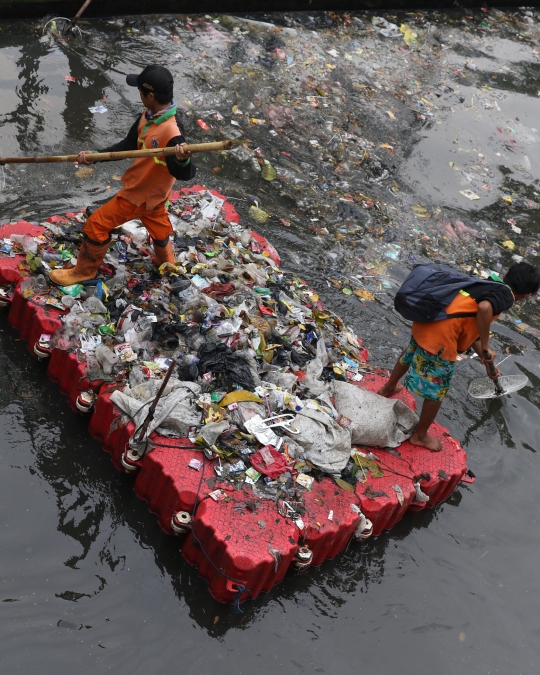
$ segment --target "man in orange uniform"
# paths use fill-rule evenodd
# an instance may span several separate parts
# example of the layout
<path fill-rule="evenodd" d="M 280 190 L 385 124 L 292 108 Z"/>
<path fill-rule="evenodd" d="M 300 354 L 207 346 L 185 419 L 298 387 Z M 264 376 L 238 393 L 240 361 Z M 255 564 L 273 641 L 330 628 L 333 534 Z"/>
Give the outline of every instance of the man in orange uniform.
<path fill-rule="evenodd" d="M 175 264 L 174 248 L 168 236 L 173 232 L 165 204 L 176 180 L 191 180 L 197 171 L 191 161 L 190 153 L 183 150 L 185 143 L 182 124 L 173 99 L 173 77 L 168 70 L 158 65 L 149 65 L 138 75 L 128 75 L 126 79 L 128 85 L 138 87 L 142 103 L 146 109 L 132 127 L 124 140 L 101 151 L 106 152 L 171 147 L 175 146 L 175 156 L 153 157 L 136 159 L 122 177 L 123 188 L 115 197 L 92 213 L 83 227 L 83 240 L 75 267 L 50 271 L 50 279 L 56 284 L 67 286 L 94 278 L 107 252 L 111 239 L 110 232 L 115 228 L 132 219 L 139 218 L 152 237 L 157 265 L 167 262 Z M 92 164 L 91 151 L 80 151 L 79 164 Z"/>
<path fill-rule="evenodd" d="M 399 381 L 405 374 L 404 384 L 408 390 L 424 398 L 419 423 L 409 440 L 414 445 L 422 446 L 436 452 L 442 449 L 441 441 L 427 433 L 435 419 L 450 385 L 458 354 L 472 347 L 486 366 L 488 376 L 494 379 L 501 374 L 496 367 L 496 375 L 490 375 L 488 364 L 493 362 L 496 354 L 489 346 L 490 325 L 502 312 L 507 310 L 516 302 L 537 293 L 540 286 L 540 271 L 528 263 L 522 262 L 512 266 L 503 279 L 494 279 L 494 284 L 476 283 L 459 292 L 446 309 L 447 319 L 430 322 L 413 322 L 411 342 L 402 353 L 387 383 L 379 390 L 379 394 L 388 397 L 403 388 Z"/>

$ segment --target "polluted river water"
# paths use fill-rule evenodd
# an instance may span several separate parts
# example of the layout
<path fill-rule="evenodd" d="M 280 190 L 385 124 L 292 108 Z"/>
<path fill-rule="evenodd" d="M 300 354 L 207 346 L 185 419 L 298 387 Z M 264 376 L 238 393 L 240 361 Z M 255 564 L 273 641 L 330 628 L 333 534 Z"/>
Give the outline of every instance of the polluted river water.
<path fill-rule="evenodd" d="M 5 23 L 0 26 L 1 156 L 75 153 L 78 149 L 98 149 L 123 138 L 140 107 L 136 92 L 125 86 L 125 75 L 158 60 L 175 75 L 175 99 L 183 114 L 188 142 L 233 139 L 245 141 L 234 152 L 197 158 L 197 181 L 228 195 L 244 221 L 262 232 L 280 251 L 283 268 L 302 277 L 364 339 L 373 366 L 390 368 L 409 338 L 409 327 L 392 309 L 392 296 L 413 263 L 436 259 L 479 274 L 506 269 L 516 258 L 535 263 L 540 232 L 539 127 L 540 24 L 534 11 L 454 11 L 446 13 L 249 15 L 248 19 L 215 15 L 96 19 L 81 23 L 81 32 L 63 40 L 46 24 Z M 0 459 L 2 550 L 0 672 L 164 673 L 180 666 L 185 673 L 281 672 L 402 673 L 537 673 L 538 665 L 537 501 L 540 490 L 540 462 L 537 458 L 539 307 L 534 299 L 498 320 L 493 341 L 505 374 L 526 373 L 532 385 L 506 398 L 488 402 L 467 398 L 468 382 L 483 372 L 475 359 L 460 361 L 440 420 L 464 445 L 477 482 L 462 486 L 436 509 L 408 514 L 392 531 L 362 543 L 352 542 L 342 555 L 302 574 L 290 574 L 273 591 L 244 604 L 241 615 L 213 600 L 199 574 L 180 556 L 178 540 L 165 535 L 132 489 L 132 478 L 119 473 L 87 432 L 85 419 L 74 413 L 4 318 L 1 322 Z M 89 170 L 72 164 L 6 166 L 0 177 L 0 222 L 36 220 L 106 201 L 118 188 L 125 163 L 104 163 Z"/>

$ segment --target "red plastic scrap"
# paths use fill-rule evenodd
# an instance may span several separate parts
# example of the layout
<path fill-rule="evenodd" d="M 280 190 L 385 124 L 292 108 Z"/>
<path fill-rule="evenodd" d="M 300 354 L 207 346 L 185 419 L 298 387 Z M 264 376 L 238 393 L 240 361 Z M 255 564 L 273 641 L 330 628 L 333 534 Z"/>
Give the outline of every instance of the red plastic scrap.
<path fill-rule="evenodd" d="M 223 298 L 229 296 L 233 294 L 235 289 L 235 285 L 231 282 L 226 283 L 214 283 L 212 284 L 204 290 L 205 294 L 206 294 L 214 298 Z"/>
<path fill-rule="evenodd" d="M 259 244 L 261 248 L 276 264 L 280 265 L 280 258 L 278 253 L 274 247 L 265 238 L 253 230 L 251 233 L 252 238 Z"/>
<path fill-rule="evenodd" d="M 274 312 L 269 308 L 264 305 L 260 304 L 258 308 L 259 308 L 260 312 L 264 315 L 272 316 L 276 316 Z"/>
<path fill-rule="evenodd" d="M 364 349 L 359 350 L 359 355 L 363 362 L 366 363 L 369 361 L 369 353 L 367 349 L 366 348 L 362 348 Z"/>
<path fill-rule="evenodd" d="M 266 446 L 250 456 L 250 461 L 253 467 L 259 472 L 271 478 L 276 478 L 285 472 L 288 468 L 285 456 L 277 451 L 271 446 Z M 269 452 L 274 462 L 268 463 L 266 462 L 263 456 L 265 452 Z"/>

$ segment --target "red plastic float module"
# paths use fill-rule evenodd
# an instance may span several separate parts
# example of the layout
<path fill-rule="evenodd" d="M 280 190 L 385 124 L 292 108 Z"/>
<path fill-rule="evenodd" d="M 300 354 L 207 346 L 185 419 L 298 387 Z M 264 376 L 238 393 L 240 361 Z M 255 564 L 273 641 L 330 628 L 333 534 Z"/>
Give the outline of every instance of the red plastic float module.
<path fill-rule="evenodd" d="M 279 514 L 274 501 L 256 498 L 245 486 L 236 491 L 213 471 L 217 460 L 209 460 L 187 439 L 164 438 L 155 432 L 150 436 L 155 448 L 141 459 L 127 466 L 135 474 L 134 491 L 156 515 L 163 530 L 172 535 L 175 514 L 182 514 L 186 522 L 193 516 L 182 548 L 184 556 L 209 583 L 209 591 L 219 601 L 228 603 L 253 597 L 279 583 L 290 568 L 317 565 L 343 551 L 349 543 L 360 522 L 358 508 L 372 522 L 374 536 L 392 527 L 403 518 L 407 510 L 419 510 L 445 500 L 461 481 L 467 481 L 466 454 L 461 445 L 440 425 L 434 423 L 431 432 L 442 440 L 443 450 L 437 453 L 405 443 L 393 450 L 377 448 L 358 448 L 376 456 L 385 476 L 377 478 L 360 470 L 354 492 L 343 490 L 329 476 L 316 481 L 304 495 L 303 511 L 300 522 Z M 119 471 L 127 470 L 123 458 L 135 429 L 134 424 L 116 408 L 110 399 L 114 385 L 86 379 L 85 364 L 78 361 L 76 354 L 54 348 L 49 359 L 48 375 L 57 382 L 74 409 L 81 391 L 93 391 L 96 397 L 89 427 L 90 433 L 100 441 Z M 42 334 L 53 334 L 61 324 L 62 311 L 45 304 L 38 294 L 26 301 L 19 286 L 26 272 L 21 268 L 22 256 L 0 258 L 0 286 L 13 288 L 9 301 L 8 320 L 28 343 L 31 352 Z M 0 227 L 0 237 L 9 237 L 12 233 L 39 236 L 45 229 L 24 221 Z M 224 200 L 222 214 L 228 222 L 239 222 L 238 214 L 223 195 L 211 189 L 212 195 Z M 383 384 L 384 376 L 369 373 L 358 385 L 374 392 Z M 262 236 L 253 234 L 262 251 L 279 263 L 278 253 Z M 202 185 L 171 193 L 171 200 L 206 190 Z M 394 395 L 415 410 L 415 399 L 404 390 Z M 416 501 L 415 482 L 429 498 L 429 503 Z M 188 466 L 194 457 L 203 462 L 200 471 Z M 66 222 L 63 216 L 51 216 L 49 222 Z M 211 494 L 221 490 L 215 501 Z"/>

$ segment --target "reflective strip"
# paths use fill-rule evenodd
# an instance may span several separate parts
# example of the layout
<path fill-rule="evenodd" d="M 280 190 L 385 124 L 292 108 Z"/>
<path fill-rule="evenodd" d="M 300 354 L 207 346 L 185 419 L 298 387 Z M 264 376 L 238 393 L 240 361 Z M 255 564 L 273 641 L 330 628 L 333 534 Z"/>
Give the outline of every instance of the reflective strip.
<path fill-rule="evenodd" d="M 165 165 L 163 166 L 167 166 L 166 161 L 159 160 L 157 157 L 154 157 L 154 159 L 155 163 Z"/>

